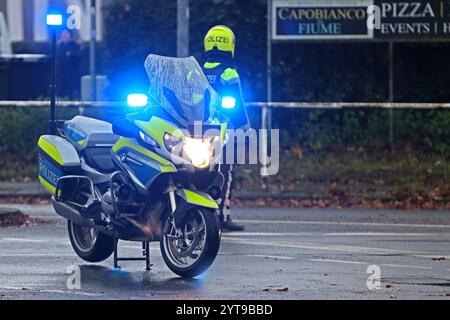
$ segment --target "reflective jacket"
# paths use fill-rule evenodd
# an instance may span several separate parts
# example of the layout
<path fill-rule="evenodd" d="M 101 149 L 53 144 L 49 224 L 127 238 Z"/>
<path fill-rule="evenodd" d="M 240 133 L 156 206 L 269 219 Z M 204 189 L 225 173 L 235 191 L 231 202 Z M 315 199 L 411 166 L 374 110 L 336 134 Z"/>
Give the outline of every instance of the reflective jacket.
<path fill-rule="evenodd" d="M 242 93 L 240 78 L 236 69 L 233 65 L 226 63 L 206 61 L 202 67 L 206 77 L 211 86 L 222 96 L 233 96 L 236 100 L 236 107 L 232 112 L 228 113 L 232 124 L 234 128 L 248 129 L 250 126 L 245 104 Z"/>

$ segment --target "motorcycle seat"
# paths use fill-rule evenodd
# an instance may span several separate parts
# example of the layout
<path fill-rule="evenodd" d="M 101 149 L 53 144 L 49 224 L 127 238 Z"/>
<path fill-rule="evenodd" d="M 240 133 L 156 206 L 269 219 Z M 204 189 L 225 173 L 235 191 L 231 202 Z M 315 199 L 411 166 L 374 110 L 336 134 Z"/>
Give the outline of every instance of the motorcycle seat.
<path fill-rule="evenodd" d="M 72 120 L 66 121 L 63 129 L 65 134 L 68 139 L 75 147 L 79 152 L 87 148 L 104 148 L 109 147 L 110 149 L 119 138 L 120 137 L 113 133 L 112 124 L 100 120 L 82 116 L 75 116 Z"/>

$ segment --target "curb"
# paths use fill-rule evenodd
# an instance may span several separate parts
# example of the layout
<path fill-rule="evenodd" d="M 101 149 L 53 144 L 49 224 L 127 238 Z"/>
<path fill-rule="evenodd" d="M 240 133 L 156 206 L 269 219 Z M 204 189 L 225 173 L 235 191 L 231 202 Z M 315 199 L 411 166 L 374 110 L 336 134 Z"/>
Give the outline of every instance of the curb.
<path fill-rule="evenodd" d="M 270 198 L 274 200 L 288 200 L 292 199 L 301 200 L 324 200 L 329 199 L 329 195 L 316 189 L 316 190 L 308 192 L 286 192 L 272 191 L 269 189 L 266 191 L 254 190 L 249 190 L 245 191 L 241 190 L 237 190 L 233 192 L 233 198 L 240 200 L 250 200 L 248 201 Z M 5 182 L 0 182 L 0 199 L 5 198 L 16 198 L 20 197 L 29 198 L 50 198 L 50 193 L 38 183 L 30 182 L 23 183 Z M 390 201 L 397 200 L 391 195 L 382 195 L 382 194 L 366 192 L 352 192 L 351 195 L 367 200 L 373 200 Z M 443 199 L 443 201 L 450 200 L 448 199 Z"/>
<path fill-rule="evenodd" d="M 242 200 L 255 200 L 263 198 L 269 198 L 283 200 L 295 198 L 296 199 L 305 200 L 314 199 L 318 200 L 327 198 L 326 194 L 319 192 L 315 193 L 301 192 L 287 192 L 283 193 L 266 191 L 245 192 L 235 191 L 233 197 Z M 0 183 L 0 198 L 10 198 L 19 197 L 36 198 L 49 197 L 50 193 L 38 184 L 27 183 L 23 185 L 19 183 L 15 184 L 11 183 Z"/>
<path fill-rule="evenodd" d="M 0 182 L 0 198 L 17 197 L 28 197 L 33 198 L 44 197 L 48 197 L 49 193 L 38 183 L 32 182 L 19 183 L 11 182 Z"/>
<path fill-rule="evenodd" d="M 8 219 L 16 215 L 22 214 L 21 213 L 21 211 L 19 210 L 14 209 L 2 208 L 0 206 L 0 222 Z"/>

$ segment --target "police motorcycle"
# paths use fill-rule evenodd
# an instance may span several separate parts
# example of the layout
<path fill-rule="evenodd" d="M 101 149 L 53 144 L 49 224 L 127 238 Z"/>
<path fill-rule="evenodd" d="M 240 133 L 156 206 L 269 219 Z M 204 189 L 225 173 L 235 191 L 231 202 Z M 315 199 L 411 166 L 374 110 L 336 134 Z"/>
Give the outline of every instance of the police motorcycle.
<path fill-rule="evenodd" d="M 59 126 L 58 135 L 42 135 L 39 140 L 39 181 L 52 195 L 52 204 L 57 214 L 67 219 L 70 242 L 76 254 L 85 261 L 94 263 L 102 261 L 114 254 L 114 266 L 119 268 L 118 261 L 129 260 L 145 260 L 148 270 L 150 266 L 149 243 L 159 241 L 161 253 L 165 263 L 175 274 L 186 278 L 199 276 L 212 264 L 218 252 L 221 239 L 216 202 L 223 184 L 223 175 L 215 169 L 226 139 L 226 123 L 220 113 L 222 101 L 228 110 L 232 105 L 232 97 L 221 98 L 209 85 L 197 61 L 193 58 L 174 58 L 150 55 L 144 64 L 150 81 L 149 97 L 151 101 L 144 111 L 127 115 L 125 119 L 116 120 L 111 123 L 78 115 Z M 142 242 L 143 258 L 122 258 L 118 256 L 117 244 L 119 240 Z"/>

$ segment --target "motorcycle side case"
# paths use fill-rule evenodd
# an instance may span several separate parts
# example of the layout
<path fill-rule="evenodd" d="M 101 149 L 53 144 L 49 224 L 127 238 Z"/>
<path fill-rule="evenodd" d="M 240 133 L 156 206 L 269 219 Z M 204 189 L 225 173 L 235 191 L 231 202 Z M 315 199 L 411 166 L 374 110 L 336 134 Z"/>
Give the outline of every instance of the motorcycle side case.
<path fill-rule="evenodd" d="M 81 162 L 78 153 L 72 144 L 66 140 L 58 136 L 50 135 L 45 135 L 40 137 L 38 142 L 39 150 L 38 154 L 39 170 L 39 181 L 47 190 L 54 194 L 56 189 L 56 185 L 59 178 L 66 175 L 75 175 L 80 173 L 81 169 Z"/>

